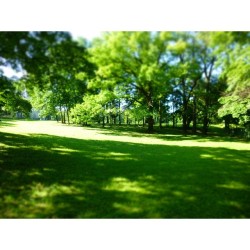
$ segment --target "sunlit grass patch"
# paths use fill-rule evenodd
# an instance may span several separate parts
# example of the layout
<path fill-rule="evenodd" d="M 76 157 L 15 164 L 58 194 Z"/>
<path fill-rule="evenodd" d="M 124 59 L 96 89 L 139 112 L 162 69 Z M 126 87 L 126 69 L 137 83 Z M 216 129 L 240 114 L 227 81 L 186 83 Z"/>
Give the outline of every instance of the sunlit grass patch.
<path fill-rule="evenodd" d="M 234 181 L 230 181 L 230 182 L 220 185 L 217 186 L 220 187 L 229 189 L 244 190 L 250 190 L 250 186 L 248 185 L 242 184 L 244 183 Z"/>
<path fill-rule="evenodd" d="M 132 192 L 144 194 L 151 194 L 152 192 L 147 187 L 143 187 L 143 186 L 144 185 L 139 182 L 135 181 L 131 181 L 125 178 L 121 177 L 116 177 L 112 179 L 110 184 L 109 185 L 105 187 L 105 190 L 111 191 L 126 192 Z"/>

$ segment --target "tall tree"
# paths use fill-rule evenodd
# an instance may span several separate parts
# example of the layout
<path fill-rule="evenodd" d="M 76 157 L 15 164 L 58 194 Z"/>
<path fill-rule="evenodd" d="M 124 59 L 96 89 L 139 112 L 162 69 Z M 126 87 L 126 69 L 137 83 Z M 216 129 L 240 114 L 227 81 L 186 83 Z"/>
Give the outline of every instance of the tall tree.
<path fill-rule="evenodd" d="M 202 76 L 202 71 L 200 65 L 199 59 L 197 55 L 199 52 L 200 47 L 196 41 L 196 38 L 194 34 L 185 32 L 179 32 L 175 34 L 175 42 L 171 44 L 169 48 L 172 53 L 172 61 L 174 62 L 172 66 L 172 76 L 175 80 L 173 85 L 176 94 L 178 93 L 181 97 L 182 101 L 181 114 L 182 112 L 183 129 L 185 133 L 189 126 L 191 114 L 190 109 L 190 101 L 194 99 L 194 92 L 197 85 Z"/>
<path fill-rule="evenodd" d="M 249 46 L 250 38 L 250 32 L 237 32 L 228 34 L 231 38 L 230 43 L 226 44 L 228 49 L 228 47 L 233 47 L 233 50 L 228 51 L 228 59 L 224 65 L 224 69 L 223 76 L 226 80 L 227 84 L 227 88 L 224 94 L 220 99 L 220 102 L 222 105 L 218 112 L 221 117 L 226 117 L 230 115 L 234 118 L 239 119 L 240 123 L 246 127 L 247 134 L 249 134 L 250 128 L 250 77 L 250 44 Z M 225 43 L 222 47 L 225 48 Z"/>
<path fill-rule="evenodd" d="M 100 80 L 99 83 L 101 83 L 103 87 L 118 85 L 123 85 L 124 95 L 129 94 L 129 98 L 131 102 L 136 102 L 146 106 L 148 110 L 148 132 L 152 132 L 154 123 L 153 116 L 155 105 L 158 101 L 162 93 L 166 93 L 167 86 L 166 75 L 167 77 L 168 60 L 167 45 L 171 39 L 171 33 L 165 32 L 160 33 L 144 32 L 113 32 L 106 35 L 103 40 L 98 40 L 92 49 L 93 60 L 98 66 L 97 76 Z"/>
<path fill-rule="evenodd" d="M 46 52 L 46 64 L 44 67 L 43 65 L 27 77 L 26 84 L 30 89 L 34 88 L 34 82 L 36 86 L 40 86 L 40 91 L 45 90 L 50 93 L 46 98 L 50 98 L 48 103 L 49 107 L 45 110 L 56 110 L 57 107 L 60 110 L 62 122 L 65 123 L 65 112 L 69 123 L 69 110 L 82 101 L 82 97 L 86 91 L 86 83 L 87 79 L 93 72 L 93 65 L 88 61 L 85 47 L 72 40 L 63 40 L 49 48 Z M 54 108 L 51 107 L 53 103 Z"/>
<path fill-rule="evenodd" d="M 208 130 L 208 126 L 210 121 L 210 117 L 211 115 L 210 110 L 212 106 L 212 100 L 211 102 L 213 84 L 216 84 L 216 79 L 214 76 L 216 58 L 217 60 L 215 50 L 213 46 L 213 33 L 209 32 L 201 32 L 197 34 L 199 35 L 198 36 L 201 48 L 200 55 L 200 60 L 202 69 L 203 77 L 203 112 L 202 110 L 203 118 L 203 134 L 207 134 Z"/>

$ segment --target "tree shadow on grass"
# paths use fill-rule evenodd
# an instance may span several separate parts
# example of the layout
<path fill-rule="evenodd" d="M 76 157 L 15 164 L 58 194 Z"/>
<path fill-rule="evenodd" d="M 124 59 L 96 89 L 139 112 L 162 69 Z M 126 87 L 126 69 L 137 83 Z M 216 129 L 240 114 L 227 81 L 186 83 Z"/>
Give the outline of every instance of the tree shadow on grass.
<path fill-rule="evenodd" d="M 240 151 L 221 148 L 191 147 L 185 147 L 161 145 L 151 145 L 114 141 L 106 141 L 84 140 L 47 135 L 19 135 L 4 133 L 0 133 L 0 169 L 1 173 L 0 178 L 1 185 L 0 194 L 0 218 L 7 218 L 250 218 L 250 181 L 249 151 Z"/>
<path fill-rule="evenodd" d="M 90 129 L 90 130 L 94 129 L 94 130 L 98 129 L 98 133 L 105 135 L 112 136 L 123 136 L 136 137 L 140 138 L 144 136 L 151 138 L 155 138 L 168 141 L 178 141 L 195 140 L 201 142 L 209 141 L 216 142 L 246 142 L 246 139 L 243 138 L 233 137 L 225 133 L 223 129 L 218 129 L 219 132 L 215 133 L 210 131 L 207 135 L 203 135 L 200 131 L 200 133 L 193 134 L 191 130 L 185 133 L 183 131 L 181 128 L 171 128 L 167 127 L 161 128 L 155 128 L 154 133 L 148 133 L 146 127 L 139 126 L 133 125 L 128 126 L 126 125 L 120 125 L 122 126 L 114 125 L 116 126 L 102 127 L 85 128 L 86 130 Z"/>
<path fill-rule="evenodd" d="M 16 126 L 13 120 L 3 119 L 2 120 L 0 116 L 0 128 L 3 127 L 11 127 Z"/>

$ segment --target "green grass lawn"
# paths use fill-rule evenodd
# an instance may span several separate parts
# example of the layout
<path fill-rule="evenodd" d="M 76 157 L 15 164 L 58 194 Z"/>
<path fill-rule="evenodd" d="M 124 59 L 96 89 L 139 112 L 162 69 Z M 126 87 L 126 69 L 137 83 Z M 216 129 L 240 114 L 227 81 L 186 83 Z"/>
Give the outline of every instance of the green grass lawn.
<path fill-rule="evenodd" d="M 250 218 L 250 147 L 248 142 L 238 142 L 234 139 L 217 137 L 185 136 L 178 134 L 155 134 L 151 135 L 123 130 L 88 128 L 64 125 L 49 121 L 1 121 L 0 126 L 0 218 L 7 218 Z"/>

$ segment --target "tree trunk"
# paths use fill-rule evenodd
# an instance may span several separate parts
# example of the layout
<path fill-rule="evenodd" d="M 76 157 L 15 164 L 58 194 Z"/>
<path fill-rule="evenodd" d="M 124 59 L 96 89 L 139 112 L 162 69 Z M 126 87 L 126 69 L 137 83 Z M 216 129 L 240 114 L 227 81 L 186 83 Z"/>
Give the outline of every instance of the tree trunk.
<path fill-rule="evenodd" d="M 208 125 L 209 121 L 207 111 L 203 112 L 206 114 L 204 114 L 203 123 L 203 134 L 206 135 L 208 131 Z"/>
<path fill-rule="evenodd" d="M 230 119 L 228 115 L 226 116 L 225 117 L 225 121 L 224 119 L 225 125 L 224 129 L 228 132 L 229 132 L 230 128 Z"/>
<path fill-rule="evenodd" d="M 197 108 L 196 98 L 194 95 L 193 100 L 193 125 L 192 132 L 195 133 L 197 132 L 197 114 L 196 116 Z"/>
<path fill-rule="evenodd" d="M 175 120 L 175 114 L 173 112 L 172 117 L 173 115 L 172 120 L 172 125 L 173 123 L 172 127 L 175 128 L 176 127 Z"/>
<path fill-rule="evenodd" d="M 187 129 L 187 109 L 188 103 L 186 91 L 186 80 L 183 76 L 181 79 L 182 98 L 183 102 L 183 107 L 182 120 L 183 124 L 182 125 L 184 133 L 186 133 Z"/>
<path fill-rule="evenodd" d="M 64 110 L 63 115 L 63 122 L 65 125 L 66 121 L 66 114 Z"/>
<path fill-rule="evenodd" d="M 208 131 L 208 122 L 209 124 L 208 111 L 210 102 L 209 91 L 210 93 L 209 88 L 209 83 L 208 81 L 206 91 L 205 102 L 205 106 L 203 118 L 203 134 L 206 135 Z"/>
<path fill-rule="evenodd" d="M 127 114 L 127 117 L 126 122 L 128 126 L 129 124 L 129 116 Z"/>
<path fill-rule="evenodd" d="M 151 97 L 152 96 L 148 96 L 148 109 L 149 113 L 148 120 L 148 133 L 153 133 L 154 129 L 154 125 L 153 110 L 153 101 Z"/>
<path fill-rule="evenodd" d="M 183 105 L 183 116 L 182 114 L 183 122 L 183 130 L 185 134 L 187 130 L 187 101 L 186 101 L 184 96 Z"/>
<path fill-rule="evenodd" d="M 61 123 L 63 123 L 63 114 L 61 106 L 60 107 L 60 111 L 61 119 Z"/>
<path fill-rule="evenodd" d="M 121 125 L 122 121 L 121 117 L 120 106 L 121 106 L 120 103 L 120 98 L 119 101 L 119 116 L 118 114 L 119 125 Z"/>
<path fill-rule="evenodd" d="M 109 115 L 109 119 L 111 126 L 113 124 L 113 120 L 111 114 Z"/>
<path fill-rule="evenodd" d="M 103 116 L 102 119 L 102 127 L 106 126 L 105 125 L 105 116 Z"/>
<path fill-rule="evenodd" d="M 69 110 L 67 108 L 67 114 L 68 124 L 70 124 L 69 115 Z"/>
<path fill-rule="evenodd" d="M 149 114 L 150 114 L 148 117 L 148 133 L 153 133 L 154 129 L 154 125 L 153 112 L 153 107 L 151 99 L 148 106 L 149 110 Z"/>
<path fill-rule="evenodd" d="M 123 124 L 122 123 L 121 113 L 119 111 L 119 116 L 118 117 L 119 121 L 119 125 Z"/>
<path fill-rule="evenodd" d="M 161 102 L 159 99 L 159 127 L 162 128 L 162 111 L 161 106 Z"/>
<path fill-rule="evenodd" d="M 206 79 L 205 97 L 205 107 L 203 121 L 203 134 L 205 134 L 206 135 L 208 131 L 209 117 L 210 98 L 210 91 L 211 79 L 214 63 L 216 58 L 212 56 L 209 66 L 204 65 L 206 66 L 204 68 L 204 72 Z"/>
<path fill-rule="evenodd" d="M 148 118 L 148 133 L 153 133 L 154 129 L 153 127 L 154 123 L 154 120 L 152 115 L 151 114 Z"/>

